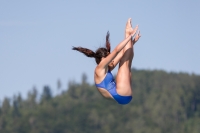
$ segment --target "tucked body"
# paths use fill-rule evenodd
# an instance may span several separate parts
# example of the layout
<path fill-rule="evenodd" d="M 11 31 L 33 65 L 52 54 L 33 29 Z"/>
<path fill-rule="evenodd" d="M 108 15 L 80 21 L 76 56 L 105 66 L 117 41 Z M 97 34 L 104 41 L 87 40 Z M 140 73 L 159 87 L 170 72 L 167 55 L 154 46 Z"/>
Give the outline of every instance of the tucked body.
<path fill-rule="evenodd" d="M 105 98 L 109 98 L 114 99 L 117 103 L 122 104 L 128 104 L 132 99 L 131 77 L 131 67 L 133 56 L 134 55 L 133 48 L 134 44 L 138 41 L 140 37 L 140 33 L 138 30 L 138 26 L 137 26 L 133 29 L 131 25 L 131 19 L 128 19 L 125 30 L 125 38 L 122 42 L 118 44 L 112 52 L 110 52 L 110 45 L 109 36 L 110 36 L 109 32 L 107 33 L 106 38 L 106 42 L 105 47 L 100 48 L 98 49 L 94 52 L 91 50 L 86 48 L 80 47 L 73 47 L 73 50 L 76 50 L 86 55 L 86 56 L 95 58 L 97 65 L 94 71 L 94 78 L 95 84 L 98 90 Z M 116 77 L 116 81 L 114 78 L 111 72 L 116 66 L 118 63 L 119 65 L 118 71 Z"/>

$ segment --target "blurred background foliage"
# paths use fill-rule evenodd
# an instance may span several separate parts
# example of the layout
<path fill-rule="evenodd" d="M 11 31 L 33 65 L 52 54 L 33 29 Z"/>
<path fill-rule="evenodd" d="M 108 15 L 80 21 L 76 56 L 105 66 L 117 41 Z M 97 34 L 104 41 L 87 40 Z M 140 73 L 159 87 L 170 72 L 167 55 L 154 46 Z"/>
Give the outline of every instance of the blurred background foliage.
<path fill-rule="evenodd" d="M 20 94 L 15 95 L 11 98 L 6 98 L 1 102 L 0 111 L 0 133 L 95 133 L 164 133 L 200 133 L 200 76 L 194 74 L 166 72 L 159 70 L 140 70 L 132 69 L 132 77 L 133 99 L 129 105 L 120 105 L 115 102 L 116 101 L 104 99 L 99 93 L 94 85 L 87 83 L 87 74 L 82 74 L 82 83 L 77 83 L 74 81 L 69 81 L 67 89 L 62 89 L 62 84 L 60 80 L 57 81 L 57 87 L 58 91 L 57 95 L 53 96 L 51 89 L 48 85 L 44 86 L 42 94 L 39 94 L 36 87 L 29 91 L 26 99 L 23 99 Z"/>

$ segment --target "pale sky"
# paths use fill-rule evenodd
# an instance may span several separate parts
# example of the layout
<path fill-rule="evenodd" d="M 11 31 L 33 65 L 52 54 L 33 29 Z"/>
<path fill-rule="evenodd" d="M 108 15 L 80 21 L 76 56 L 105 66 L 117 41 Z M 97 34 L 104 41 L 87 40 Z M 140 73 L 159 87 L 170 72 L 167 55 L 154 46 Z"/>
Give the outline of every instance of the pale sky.
<path fill-rule="evenodd" d="M 59 78 L 62 84 L 62 89 L 66 89 L 68 82 L 73 80 L 80 83 L 82 74 L 86 73 L 89 83 L 93 84 L 93 72 L 96 65 L 94 59 L 86 57 L 80 53 L 71 50 L 72 46 L 80 46 L 95 50 L 100 46 L 104 46 L 106 33 L 110 30 L 111 50 L 124 39 L 124 30 L 127 19 L 131 17 L 133 26 L 139 23 L 139 28 L 141 32 L 142 36 L 135 46 L 135 55 L 132 66 L 137 69 L 153 70 L 157 69 L 169 72 L 182 72 L 200 74 L 200 42 L 199 38 L 200 26 L 200 0 L 195 0 L 191 1 L 185 0 L 171 0 L 163 1 L 157 0 L 133 1 L 109 1 L 105 0 L 97 1 L 88 0 L 80 1 L 67 1 L 61 0 L 57 1 L 41 0 L 43 1 L 11 0 L 1 0 L 0 3 L 0 101 L 5 97 L 11 98 L 15 94 L 21 93 L 24 98 L 34 85 L 41 94 L 44 85 L 49 85 L 54 93 L 56 93 L 56 83 Z M 114 76 L 117 71 L 117 67 L 113 72 Z"/>

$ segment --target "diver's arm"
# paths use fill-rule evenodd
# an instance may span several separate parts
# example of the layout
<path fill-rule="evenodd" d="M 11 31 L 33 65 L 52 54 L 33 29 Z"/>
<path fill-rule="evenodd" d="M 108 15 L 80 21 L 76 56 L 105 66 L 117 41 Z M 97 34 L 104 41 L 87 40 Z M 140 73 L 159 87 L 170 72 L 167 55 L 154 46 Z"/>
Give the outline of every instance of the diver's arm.
<path fill-rule="evenodd" d="M 104 68 L 108 66 L 111 61 L 115 58 L 126 45 L 132 38 L 136 33 L 138 29 L 138 24 L 131 32 L 130 30 L 130 35 L 125 38 L 122 42 L 118 44 L 112 52 L 99 63 L 97 67 L 100 68 Z M 117 65 L 117 62 L 116 63 Z"/>
<path fill-rule="evenodd" d="M 123 55 L 124 54 L 122 50 L 121 50 L 119 54 L 117 54 L 117 55 L 112 61 L 109 65 L 109 68 L 111 72 L 116 66 L 119 62 Z M 140 33 L 140 31 L 138 31 L 138 32 L 135 37 L 136 38 L 134 38 L 130 40 L 132 42 L 129 42 L 133 45 L 138 41 L 141 36 Z"/>
<path fill-rule="evenodd" d="M 129 36 L 116 46 L 116 48 L 105 58 L 100 62 L 98 66 L 99 68 L 103 68 L 107 67 L 110 62 L 115 58 L 126 45 L 132 38 L 133 35 L 129 35 Z"/>

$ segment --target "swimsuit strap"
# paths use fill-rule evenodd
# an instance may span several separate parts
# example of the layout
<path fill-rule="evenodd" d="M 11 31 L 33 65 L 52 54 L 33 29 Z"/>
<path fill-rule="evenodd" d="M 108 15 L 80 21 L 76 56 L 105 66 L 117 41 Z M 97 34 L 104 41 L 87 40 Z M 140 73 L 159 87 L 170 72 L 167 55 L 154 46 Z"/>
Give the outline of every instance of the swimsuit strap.
<path fill-rule="evenodd" d="M 111 72 L 110 71 L 109 69 L 105 77 L 102 81 L 102 82 L 98 84 L 94 84 L 96 85 L 96 87 L 108 89 L 107 88 L 110 82 L 114 81 L 114 78 Z"/>

